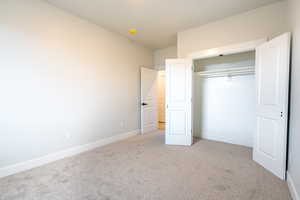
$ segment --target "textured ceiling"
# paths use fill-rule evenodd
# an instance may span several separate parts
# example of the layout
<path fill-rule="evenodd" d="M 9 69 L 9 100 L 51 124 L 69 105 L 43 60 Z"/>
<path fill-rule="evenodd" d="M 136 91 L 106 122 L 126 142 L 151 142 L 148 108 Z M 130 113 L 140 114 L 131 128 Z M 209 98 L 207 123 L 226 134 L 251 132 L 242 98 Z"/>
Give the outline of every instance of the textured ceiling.
<path fill-rule="evenodd" d="M 162 48 L 176 44 L 176 33 L 186 29 L 204 24 L 226 17 L 230 16 L 273 3 L 279 0 L 87 0 L 46 0 L 51 4 L 64 9 L 72 13 L 82 17 L 107 29 L 121 34 L 147 47 L 154 49 Z M 135 27 L 138 31 L 138 34 L 134 36 L 128 35 L 128 30 Z"/>

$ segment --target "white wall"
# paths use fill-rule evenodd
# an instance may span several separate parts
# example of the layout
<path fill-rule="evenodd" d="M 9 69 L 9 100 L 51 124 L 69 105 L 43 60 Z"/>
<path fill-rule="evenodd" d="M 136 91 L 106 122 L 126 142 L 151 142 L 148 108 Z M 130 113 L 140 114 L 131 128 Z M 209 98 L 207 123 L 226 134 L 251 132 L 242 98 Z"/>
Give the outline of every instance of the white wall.
<path fill-rule="evenodd" d="M 140 72 L 139 65 L 153 65 L 152 51 L 139 46 L 123 37 L 105 30 L 99 27 L 38 0 L 0 0 L 0 89 L 1 93 L 0 104 L 0 168 L 6 166 L 38 157 L 77 145 L 92 142 L 99 139 L 133 130 L 139 129 L 139 98 L 140 94 L 139 81 Z"/>
<path fill-rule="evenodd" d="M 283 1 L 245 13 L 214 22 L 178 33 L 178 38 L 177 45 L 179 58 L 183 58 L 191 53 L 207 49 L 219 47 L 263 38 L 268 36 L 273 37 L 287 31 L 288 30 L 287 19 L 287 3 Z"/>
<path fill-rule="evenodd" d="M 195 93 L 194 112 L 195 118 L 194 125 L 195 135 L 201 137 L 201 138 L 248 146 L 252 148 L 255 128 L 255 80 L 254 75 L 249 75 L 245 76 L 237 76 L 230 79 L 226 77 L 208 78 L 204 79 L 198 76 L 195 76 Z"/>
<path fill-rule="evenodd" d="M 293 179 L 295 188 L 299 196 L 300 194 L 300 87 L 300 28 L 300 0 L 289 0 L 289 8 L 290 6 L 289 12 L 291 15 L 291 21 L 293 36 L 292 61 L 291 84 L 291 98 L 290 119 L 290 123 L 289 144 L 289 163 L 288 170 L 291 177 Z"/>
<path fill-rule="evenodd" d="M 170 47 L 162 49 L 155 50 L 153 53 L 154 61 L 155 68 L 158 70 L 165 70 L 165 61 L 166 59 L 177 58 L 177 46 L 170 46 Z"/>

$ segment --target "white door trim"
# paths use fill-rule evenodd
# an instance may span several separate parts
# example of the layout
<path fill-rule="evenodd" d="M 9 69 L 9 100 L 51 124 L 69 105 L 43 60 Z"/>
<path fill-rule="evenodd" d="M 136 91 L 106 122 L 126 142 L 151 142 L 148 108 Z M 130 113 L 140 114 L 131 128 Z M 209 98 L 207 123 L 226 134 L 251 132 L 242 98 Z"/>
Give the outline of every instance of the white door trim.
<path fill-rule="evenodd" d="M 195 52 L 188 55 L 188 58 L 193 60 L 200 59 L 208 58 L 212 57 L 216 57 L 220 55 L 229 55 L 233 54 L 246 52 L 251 51 L 255 51 L 256 47 L 268 41 L 268 38 L 262 38 L 262 39 L 250 41 L 247 42 L 230 45 L 216 48 L 208 49 L 201 51 Z"/>

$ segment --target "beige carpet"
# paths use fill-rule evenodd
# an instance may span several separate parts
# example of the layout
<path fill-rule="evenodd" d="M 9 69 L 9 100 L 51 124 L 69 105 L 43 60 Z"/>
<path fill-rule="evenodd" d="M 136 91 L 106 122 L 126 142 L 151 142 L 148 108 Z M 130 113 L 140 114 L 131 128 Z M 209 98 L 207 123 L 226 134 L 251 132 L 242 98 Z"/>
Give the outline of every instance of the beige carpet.
<path fill-rule="evenodd" d="M 0 200 L 7 200 L 115 200 L 286 200 L 290 199 L 286 183 L 280 180 L 256 164 L 251 159 L 251 149 L 240 146 L 221 143 L 210 141 L 200 140 L 191 147 L 169 146 L 164 145 L 163 133 L 155 133 L 142 136 L 138 136 L 131 139 L 110 145 L 70 158 L 65 159 L 54 163 L 6 178 L 0 179 Z"/>

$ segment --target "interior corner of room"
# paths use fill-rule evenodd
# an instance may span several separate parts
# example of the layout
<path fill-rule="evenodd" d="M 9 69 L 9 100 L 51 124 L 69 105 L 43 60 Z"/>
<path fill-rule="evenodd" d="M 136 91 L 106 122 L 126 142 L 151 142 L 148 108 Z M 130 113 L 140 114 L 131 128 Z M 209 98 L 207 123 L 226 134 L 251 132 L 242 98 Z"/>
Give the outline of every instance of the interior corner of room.
<path fill-rule="evenodd" d="M 158 0 L 146 1 L 99 1 L 93 0 L 89 2 L 65 0 L 2 0 L 0 7 L 0 200 L 22 199 L 26 200 L 43 199 L 129 199 L 202 200 L 217 199 L 300 200 L 300 89 L 300 0 L 257 0 L 241 2 L 236 0 L 221 2 L 217 0 L 187 1 L 174 0 L 171 6 Z"/>

